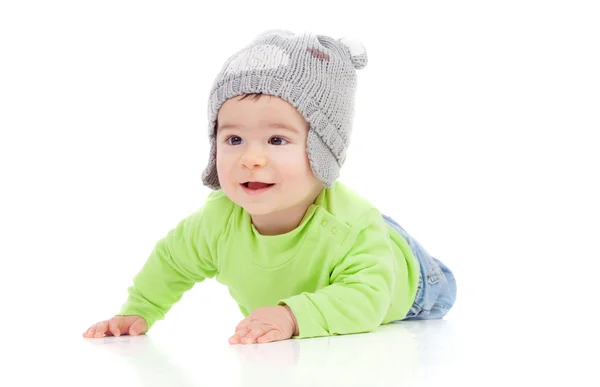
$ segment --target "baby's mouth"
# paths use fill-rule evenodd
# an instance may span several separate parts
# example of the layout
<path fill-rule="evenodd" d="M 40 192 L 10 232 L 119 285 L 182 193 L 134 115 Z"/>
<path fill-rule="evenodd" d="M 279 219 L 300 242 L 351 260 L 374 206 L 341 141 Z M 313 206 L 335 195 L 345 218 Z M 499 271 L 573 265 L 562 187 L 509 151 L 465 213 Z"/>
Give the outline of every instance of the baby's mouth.
<path fill-rule="evenodd" d="M 273 183 L 255 182 L 245 182 L 247 183 L 242 183 L 242 185 L 249 189 L 254 190 L 256 190 L 266 188 L 274 185 Z"/>

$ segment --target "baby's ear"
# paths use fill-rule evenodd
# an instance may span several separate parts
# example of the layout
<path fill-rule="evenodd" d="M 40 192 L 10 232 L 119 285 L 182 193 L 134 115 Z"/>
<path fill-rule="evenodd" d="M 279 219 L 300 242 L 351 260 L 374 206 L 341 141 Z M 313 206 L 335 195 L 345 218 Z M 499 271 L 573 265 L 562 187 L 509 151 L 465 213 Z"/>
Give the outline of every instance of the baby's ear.
<path fill-rule="evenodd" d="M 346 47 L 347 47 L 350 52 L 352 62 L 355 68 L 356 69 L 360 69 L 365 68 L 368 62 L 368 58 L 366 50 L 364 46 L 358 39 L 351 37 L 346 36 L 337 40 Z"/>

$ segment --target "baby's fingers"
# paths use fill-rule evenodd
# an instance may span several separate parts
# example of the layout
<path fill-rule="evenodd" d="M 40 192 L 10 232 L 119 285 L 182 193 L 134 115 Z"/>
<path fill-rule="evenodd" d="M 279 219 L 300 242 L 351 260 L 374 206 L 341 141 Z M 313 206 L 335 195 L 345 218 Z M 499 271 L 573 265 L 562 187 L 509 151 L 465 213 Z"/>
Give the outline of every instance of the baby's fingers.
<path fill-rule="evenodd" d="M 254 320 L 250 318 L 250 316 L 246 318 L 245 318 L 238 323 L 235 329 L 237 331 L 241 330 L 241 329 L 245 328 Z"/>
<path fill-rule="evenodd" d="M 85 331 L 83 335 L 85 338 L 89 338 L 93 337 L 94 334 L 97 326 L 98 324 L 96 323 L 91 326 Z"/>
<path fill-rule="evenodd" d="M 248 330 L 244 328 L 241 329 L 236 331 L 236 333 L 229 338 L 229 343 L 232 344 L 238 344 L 240 343 L 242 339 L 248 332 Z"/>
<path fill-rule="evenodd" d="M 108 322 L 106 321 L 102 321 L 96 325 L 95 330 L 92 335 L 92 337 L 97 338 L 104 337 L 104 334 L 107 332 L 108 328 Z"/>
<path fill-rule="evenodd" d="M 121 334 L 119 321 L 118 320 L 113 318 L 108 321 L 108 328 L 109 330 L 112 334 L 113 335 L 118 337 Z"/>
<path fill-rule="evenodd" d="M 262 336 L 257 339 L 257 343 L 261 344 L 262 343 L 266 343 L 270 342 L 279 341 L 283 339 L 282 334 L 279 330 L 273 329 L 266 333 Z"/>
<path fill-rule="evenodd" d="M 146 320 L 140 317 L 141 318 L 138 318 L 133 322 L 129 328 L 129 335 L 134 336 L 140 335 L 146 333 L 147 329 L 148 329 L 147 325 Z"/>
<path fill-rule="evenodd" d="M 270 328 L 260 325 L 262 326 L 258 326 L 254 327 L 241 340 L 243 344 L 251 344 L 255 342 L 258 338 L 262 336 L 269 331 Z"/>

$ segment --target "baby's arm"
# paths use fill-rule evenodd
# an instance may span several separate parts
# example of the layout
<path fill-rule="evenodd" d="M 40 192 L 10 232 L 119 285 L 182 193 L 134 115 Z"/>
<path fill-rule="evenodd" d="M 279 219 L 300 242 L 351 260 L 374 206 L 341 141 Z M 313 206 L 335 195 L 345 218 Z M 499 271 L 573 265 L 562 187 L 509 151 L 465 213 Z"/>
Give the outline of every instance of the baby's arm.
<path fill-rule="evenodd" d="M 158 241 L 149 257 L 141 269 L 133 279 L 133 283 L 128 289 L 128 299 L 122 307 L 118 315 L 140 315 L 146 320 L 149 330 L 156 321 L 163 319 L 165 315 L 176 302 L 180 300 L 184 293 L 193 287 L 195 283 L 200 282 L 215 275 L 216 270 L 211 258 L 207 244 L 200 234 L 202 225 L 200 224 L 201 212 L 197 212 L 183 220 L 162 239 Z"/>
<path fill-rule="evenodd" d="M 110 319 L 93 324 L 82 335 L 87 338 L 126 334 L 135 335 L 147 332 L 157 320 L 163 319 L 165 315 L 175 302 L 181 298 L 184 292 L 188 290 L 196 283 L 215 275 L 216 271 L 204 234 L 200 235 L 202 231 L 201 216 L 202 211 L 198 211 L 183 220 L 163 238 L 157 242 L 152 252 L 142 268 L 133 279 L 133 283 L 128 289 L 128 298 L 117 315 Z"/>
<path fill-rule="evenodd" d="M 365 215 L 363 224 L 366 226 L 359 231 L 354 244 L 343 258 L 337 263 L 332 272 L 330 285 L 313 293 L 303 293 L 280 301 L 278 305 L 289 305 L 297 321 L 300 338 L 367 332 L 377 329 L 387 314 L 394 287 L 394 258 L 387 231 L 379 213 L 374 210 Z"/>

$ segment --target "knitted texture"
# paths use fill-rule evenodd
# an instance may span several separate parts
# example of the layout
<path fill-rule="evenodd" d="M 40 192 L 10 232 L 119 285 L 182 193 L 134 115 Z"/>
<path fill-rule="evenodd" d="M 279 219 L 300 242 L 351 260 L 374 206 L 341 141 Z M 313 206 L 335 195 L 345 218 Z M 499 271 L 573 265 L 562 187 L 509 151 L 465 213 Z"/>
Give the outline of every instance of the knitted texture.
<path fill-rule="evenodd" d="M 270 30 L 261 34 L 246 46 L 227 59 L 214 82 L 209 95 L 208 111 L 210 150 L 208 164 L 202 175 L 203 184 L 213 189 L 220 189 L 216 165 L 216 122 L 219 109 L 226 100 L 239 95 L 257 93 L 277 96 L 294 106 L 310 125 L 307 141 L 307 154 L 313 174 L 327 186 L 331 186 L 338 177 L 345 158 L 351 135 L 357 79 L 356 70 L 364 68 L 367 64 L 367 54 L 362 44 L 351 38 L 336 39 L 307 32 L 297 34 L 284 30 Z"/>

